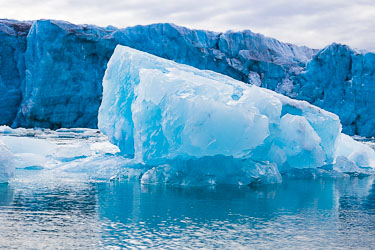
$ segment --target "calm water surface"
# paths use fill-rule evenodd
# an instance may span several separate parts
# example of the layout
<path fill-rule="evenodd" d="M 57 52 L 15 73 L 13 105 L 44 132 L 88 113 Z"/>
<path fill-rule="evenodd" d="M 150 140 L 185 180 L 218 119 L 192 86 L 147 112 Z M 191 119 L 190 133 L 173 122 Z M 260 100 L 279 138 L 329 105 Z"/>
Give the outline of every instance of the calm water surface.
<path fill-rule="evenodd" d="M 375 247 L 375 186 L 373 177 L 332 180 L 325 179 L 313 180 L 287 180 L 282 184 L 257 187 L 242 187 L 226 186 L 194 188 L 190 187 L 143 186 L 136 182 L 119 181 L 98 183 L 68 176 L 50 176 L 45 171 L 29 170 L 18 170 L 16 179 L 8 185 L 0 185 L 0 248 L 83 248 L 87 249 L 106 248 L 171 248 L 175 249 L 192 248 L 241 248 L 357 248 L 370 249 Z"/>

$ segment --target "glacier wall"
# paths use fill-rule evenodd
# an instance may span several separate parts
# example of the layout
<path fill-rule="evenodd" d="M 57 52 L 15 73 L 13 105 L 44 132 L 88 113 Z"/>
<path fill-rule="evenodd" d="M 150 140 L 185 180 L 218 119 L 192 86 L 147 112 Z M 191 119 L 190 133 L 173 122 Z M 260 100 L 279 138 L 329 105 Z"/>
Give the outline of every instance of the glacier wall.
<path fill-rule="evenodd" d="M 101 83 L 107 62 L 112 54 L 114 46 L 113 40 L 105 38 L 109 33 L 104 29 L 93 26 L 78 26 L 63 22 L 37 21 L 32 26 L 27 37 L 27 48 L 25 52 L 25 65 L 26 69 L 25 86 L 23 93 L 23 99 L 16 118 L 13 124 L 14 127 L 44 127 L 56 129 L 62 127 L 96 127 L 97 121 L 97 114 L 100 103 L 102 90 Z"/>
<path fill-rule="evenodd" d="M 171 24 L 157 24 L 119 29 L 110 26 L 105 28 L 89 25 L 74 25 L 64 21 L 40 20 L 31 23 L 5 20 L 0 20 L 0 55 L 2 66 L 0 70 L 0 100 L 1 124 L 28 127 L 46 127 L 50 128 L 69 127 L 84 127 L 95 128 L 97 124 L 97 114 L 102 96 L 101 82 L 108 62 L 117 44 L 124 45 L 201 69 L 209 69 L 229 76 L 238 80 L 271 89 L 294 98 L 305 100 L 340 115 L 345 133 L 366 136 L 375 136 L 373 111 L 374 105 L 374 75 L 375 65 L 373 53 L 360 53 L 343 45 L 333 44 L 320 51 L 284 43 L 249 31 L 220 33 L 198 30 L 192 30 Z"/>
<path fill-rule="evenodd" d="M 15 118 L 22 99 L 22 93 L 21 89 L 23 89 L 25 84 L 25 66 L 24 53 L 26 49 L 26 37 L 30 28 L 31 24 L 26 22 L 9 21 L 5 20 L 0 22 L 0 124 L 12 124 Z"/>
<path fill-rule="evenodd" d="M 294 91 L 298 99 L 306 100 L 309 102 L 339 115 L 344 127 L 344 132 L 351 135 L 355 134 L 370 137 L 375 136 L 375 120 L 374 116 L 375 104 L 375 54 L 370 52 L 364 53 L 357 52 L 344 45 L 332 44 L 319 52 L 307 65 L 305 69 L 301 74 L 294 77 L 295 87 Z"/>
<path fill-rule="evenodd" d="M 375 168 L 375 150 L 341 133 L 341 125 L 338 116 L 303 101 L 294 100 L 270 90 L 247 84 L 212 71 L 204 71 L 123 46 L 118 45 L 110 60 L 103 81 L 103 99 L 99 110 L 98 123 L 99 129 L 108 136 L 110 141 L 118 146 L 123 154 L 134 158 L 134 163 L 143 164 L 151 168 L 142 176 L 141 183 L 164 183 L 184 185 L 207 184 L 225 184 L 276 183 L 281 181 L 281 173 L 286 173 L 294 169 L 312 169 L 327 168 L 331 170 L 356 173 Z"/>

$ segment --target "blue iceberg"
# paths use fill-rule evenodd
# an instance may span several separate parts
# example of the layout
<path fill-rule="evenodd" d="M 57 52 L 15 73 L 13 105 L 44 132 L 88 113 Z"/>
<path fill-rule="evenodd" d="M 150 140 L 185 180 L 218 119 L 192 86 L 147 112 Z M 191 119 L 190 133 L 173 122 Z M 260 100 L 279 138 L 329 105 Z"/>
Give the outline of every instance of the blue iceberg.
<path fill-rule="evenodd" d="M 133 163 L 140 163 L 150 167 L 140 180 L 144 183 L 162 182 L 186 185 L 208 183 L 229 184 L 276 183 L 281 181 L 281 173 L 296 169 L 317 169 L 335 163 L 338 158 L 347 161 L 347 167 L 367 170 L 375 168 L 375 152 L 370 148 L 342 134 L 340 121 L 338 116 L 302 101 L 294 100 L 270 90 L 246 84 L 215 72 L 200 70 L 123 46 L 117 46 L 109 62 L 103 81 L 103 97 L 98 116 L 98 128 L 108 136 L 110 141 L 119 147 L 122 154 L 135 158 Z M 335 167 L 341 172 L 351 172 L 344 169 Z"/>

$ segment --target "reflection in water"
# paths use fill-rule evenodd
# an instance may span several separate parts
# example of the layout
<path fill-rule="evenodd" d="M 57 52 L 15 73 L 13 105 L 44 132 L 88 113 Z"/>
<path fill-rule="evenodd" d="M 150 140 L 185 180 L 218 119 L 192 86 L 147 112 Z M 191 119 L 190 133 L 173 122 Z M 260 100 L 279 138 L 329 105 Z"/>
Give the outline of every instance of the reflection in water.
<path fill-rule="evenodd" d="M 367 210 L 373 210 L 375 213 L 375 182 L 373 182 L 371 187 L 371 191 L 370 189 L 369 194 L 365 203 L 364 209 Z"/>
<path fill-rule="evenodd" d="M 19 248 L 23 249 L 28 248 L 86 248 L 89 246 L 97 246 L 100 241 L 100 226 L 96 215 L 97 205 L 97 189 L 88 183 L 72 182 L 55 178 L 47 180 L 43 174 L 38 174 L 40 171 L 24 171 L 29 173 L 24 176 L 20 173 L 21 178 L 7 185 L 0 187 L 0 249 Z"/>
<path fill-rule="evenodd" d="M 0 206 L 6 206 L 10 205 L 13 199 L 14 193 L 14 189 L 6 184 L 0 183 Z"/>
<path fill-rule="evenodd" d="M 103 241 L 108 244 L 128 247 L 143 245 L 154 247 L 168 246 L 173 247 L 185 246 L 190 247 L 274 247 L 279 246 L 290 247 L 301 246 L 328 247 L 371 246 L 375 241 L 372 236 L 374 230 L 368 232 L 362 227 L 360 214 L 355 218 L 357 223 L 352 225 L 350 232 L 352 241 L 342 231 L 342 219 L 340 215 L 342 195 L 354 196 L 358 199 L 351 202 L 357 206 L 364 206 L 367 201 L 368 188 L 372 182 L 371 178 L 359 179 L 355 178 L 350 180 L 317 180 L 313 181 L 303 180 L 291 180 L 280 185 L 265 186 L 256 188 L 223 186 L 214 188 L 180 188 L 160 186 L 139 186 L 133 183 L 113 183 L 99 193 L 99 213 L 102 220 L 107 222 L 104 226 Z M 371 217 L 373 224 L 374 215 L 368 210 L 359 208 L 358 213 L 365 213 Z M 361 243 L 356 242 L 361 237 Z"/>
<path fill-rule="evenodd" d="M 285 248 L 306 247 L 369 247 L 375 245 L 375 188 L 372 177 L 332 180 L 323 179 L 315 180 L 286 180 L 284 184 L 254 187 L 221 186 L 213 187 L 192 187 L 144 186 L 136 182 L 92 183 L 78 179 L 44 176 L 42 171 L 28 171 L 25 175 L 19 174 L 19 178 L 10 184 L 0 186 L 0 247 L 35 248 L 88 248 L 145 246 L 150 247 L 192 248 L 205 247 L 247 248 L 251 247 L 272 248 L 281 246 Z"/>
<path fill-rule="evenodd" d="M 349 241 L 355 242 L 354 246 L 357 248 L 364 247 L 375 246 L 374 242 L 375 222 L 375 182 L 360 182 L 357 178 L 354 182 L 359 185 L 354 186 L 352 181 L 350 184 L 352 184 L 351 192 L 346 192 L 345 195 L 341 195 L 339 200 L 340 206 L 338 209 L 338 214 L 340 225 L 340 234 Z M 358 228 L 362 229 L 360 233 L 355 230 Z"/>

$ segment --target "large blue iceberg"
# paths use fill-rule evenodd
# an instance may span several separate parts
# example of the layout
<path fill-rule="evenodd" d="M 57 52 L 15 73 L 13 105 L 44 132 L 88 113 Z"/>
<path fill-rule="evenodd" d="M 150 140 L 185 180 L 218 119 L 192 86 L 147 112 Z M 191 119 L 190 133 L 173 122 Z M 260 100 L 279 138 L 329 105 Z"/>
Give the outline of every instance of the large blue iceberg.
<path fill-rule="evenodd" d="M 118 45 L 109 62 L 103 81 L 103 99 L 99 110 L 98 123 L 100 130 L 109 136 L 110 141 L 118 146 L 123 154 L 134 158 L 135 162 L 151 167 L 142 177 L 142 183 L 162 182 L 187 185 L 207 183 L 248 184 L 255 182 L 266 183 L 276 183 L 281 181 L 281 173 L 296 169 L 309 169 L 328 168 L 341 172 L 356 172 L 375 168 L 375 152 L 370 148 L 341 133 L 341 125 L 338 116 L 303 101 L 294 100 L 266 89 L 244 83 L 211 71 L 203 71 L 126 47 Z"/>
<path fill-rule="evenodd" d="M 333 44 L 319 51 L 282 42 L 250 31 L 221 33 L 199 30 L 193 30 L 171 24 L 156 24 L 119 29 L 110 26 L 105 28 L 89 25 L 75 25 L 64 21 L 42 20 L 27 22 L 0 20 L 0 123 L 14 127 L 44 127 L 49 128 L 72 127 L 97 128 L 97 116 L 102 96 L 102 87 L 101 83 L 108 61 L 118 43 L 168 59 L 204 70 L 212 70 L 244 82 L 264 87 L 294 98 L 307 101 L 315 105 L 337 114 L 341 119 L 344 132 L 352 135 L 356 134 L 368 137 L 375 136 L 375 119 L 373 115 L 375 90 L 374 83 L 375 53 L 357 51 L 341 44 Z"/>

